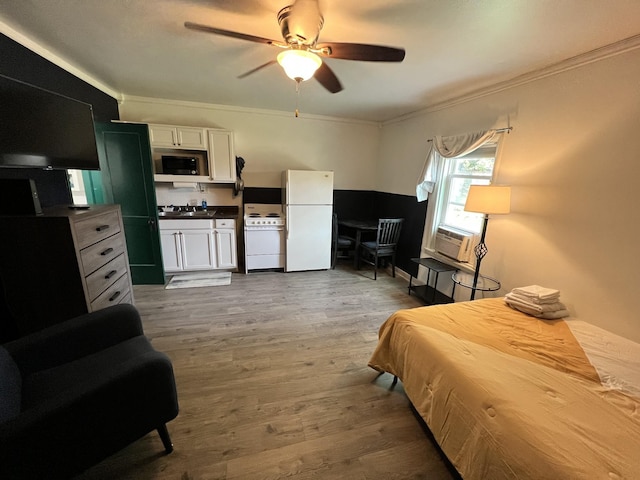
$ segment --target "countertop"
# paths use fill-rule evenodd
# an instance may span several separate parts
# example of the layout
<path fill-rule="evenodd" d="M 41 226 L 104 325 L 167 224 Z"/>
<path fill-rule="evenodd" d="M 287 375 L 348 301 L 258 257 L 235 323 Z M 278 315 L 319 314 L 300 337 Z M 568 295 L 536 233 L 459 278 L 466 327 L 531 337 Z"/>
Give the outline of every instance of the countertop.
<path fill-rule="evenodd" d="M 237 219 L 239 215 L 239 206 L 211 206 L 204 210 L 200 207 L 197 207 L 195 211 L 177 211 L 167 212 L 159 211 L 158 215 L 160 220 L 182 219 L 180 220 L 191 219 Z"/>

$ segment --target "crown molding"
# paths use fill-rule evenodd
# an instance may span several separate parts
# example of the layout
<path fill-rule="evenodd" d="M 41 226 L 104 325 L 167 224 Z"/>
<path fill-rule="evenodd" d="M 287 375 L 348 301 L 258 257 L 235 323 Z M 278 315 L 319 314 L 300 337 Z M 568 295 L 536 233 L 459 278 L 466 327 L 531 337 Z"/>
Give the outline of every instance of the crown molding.
<path fill-rule="evenodd" d="M 219 111 L 276 117 L 281 117 L 294 118 L 294 112 L 289 111 L 271 110 L 237 106 L 188 101 L 127 95 L 123 95 L 119 101 L 120 105 L 125 104 L 129 101 L 139 103 L 157 104 L 215 111 Z M 379 122 L 328 116 L 301 113 L 297 120 L 306 120 L 325 121 L 335 123 L 355 124 L 380 127 L 381 125 Z"/>
<path fill-rule="evenodd" d="M 396 123 L 429 113 L 445 109 L 490 95 L 572 70 L 640 48 L 640 34 L 619 41 L 575 56 L 537 70 L 532 71 L 495 84 L 438 102 L 428 105 L 420 109 L 384 122 L 383 126 Z"/>

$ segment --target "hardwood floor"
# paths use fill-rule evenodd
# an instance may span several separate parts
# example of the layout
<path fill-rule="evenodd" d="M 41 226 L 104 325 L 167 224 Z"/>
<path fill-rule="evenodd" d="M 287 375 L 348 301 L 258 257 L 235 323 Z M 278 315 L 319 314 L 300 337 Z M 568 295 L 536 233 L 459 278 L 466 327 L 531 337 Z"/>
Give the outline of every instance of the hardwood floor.
<path fill-rule="evenodd" d="M 373 272 L 356 272 L 341 264 L 334 270 L 314 272 L 233 274 L 230 286 L 167 290 L 160 286 L 135 286 L 136 304 L 143 317 L 144 327 L 155 348 L 168 354 L 173 361 L 181 410 L 179 416 L 167 425 L 176 450 L 165 456 L 157 432 L 152 433 L 81 475 L 78 479 L 273 479 L 293 477 L 300 479 L 456 479 L 414 415 L 400 383 L 392 390 L 390 374 L 380 376 L 366 365 L 376 344 L 378 328 L 394 310 L 422 305 L 415 297 L 407 295 L 407 281 L 381 272 L 376 282 L 365 276 Z"/>

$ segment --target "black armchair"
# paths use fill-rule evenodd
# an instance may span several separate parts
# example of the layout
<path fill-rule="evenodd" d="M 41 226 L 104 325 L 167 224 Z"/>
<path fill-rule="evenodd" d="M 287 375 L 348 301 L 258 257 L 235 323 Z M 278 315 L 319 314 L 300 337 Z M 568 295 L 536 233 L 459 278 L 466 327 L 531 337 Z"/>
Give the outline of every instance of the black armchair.
<path fill-rule="evenodd" d="M 168 357 L 154 349 L 144 335 L 139 315 L 134 306 L 122 304 L 81 316 L 5 344 L 0 349 L 0 478 L 66 478 L 78 474 L 157 428 L 167 453 L 173 450 L 166 423 L 178 415 L 177 396 L 172 366 Z"/>

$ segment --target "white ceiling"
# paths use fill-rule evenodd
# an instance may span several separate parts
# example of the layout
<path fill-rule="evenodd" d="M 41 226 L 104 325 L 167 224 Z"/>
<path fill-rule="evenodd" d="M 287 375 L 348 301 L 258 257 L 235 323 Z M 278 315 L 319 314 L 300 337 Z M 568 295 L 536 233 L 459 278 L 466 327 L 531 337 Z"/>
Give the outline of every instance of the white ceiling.
<path fill-rule="evenodd" d="M 319 41 L 353 42 L 387 45 L 406 48 L 404 63 L 373 63 L 330 59 L 326 61 L 343 84 L 344 90 L 334 95 L 327 92 L 313 79 L 302 84 L 299 102 L 301 114 L 315 114 L 376 121 L 384 121 L 540 69 L 572 57 L 640 34 L 640 0 L 319 0 L 325 23 Z M 109 94 L 140 96 L 293 112 L 296 106 L 295 83 L 286 77 L 278 65 L 272 65 L 241 80 L 235 77 L 275 58 L 279 51 L 275 47 L 184 29 L 185 20 L 277 40 L 281 37 L 276 15 L 288 0 L 1 0 L 0 5 L 0 31 L 64 65 L 105 88 Z"/>

